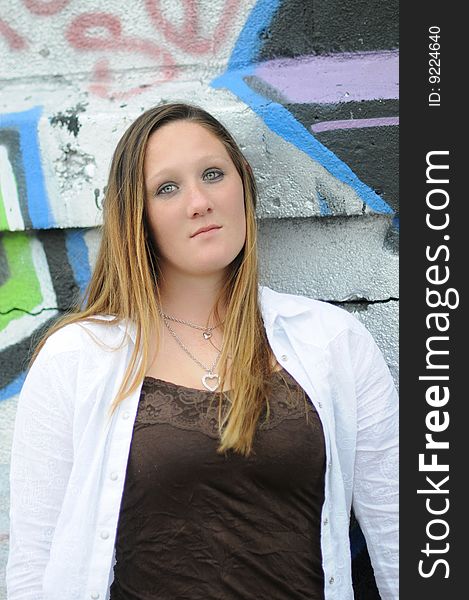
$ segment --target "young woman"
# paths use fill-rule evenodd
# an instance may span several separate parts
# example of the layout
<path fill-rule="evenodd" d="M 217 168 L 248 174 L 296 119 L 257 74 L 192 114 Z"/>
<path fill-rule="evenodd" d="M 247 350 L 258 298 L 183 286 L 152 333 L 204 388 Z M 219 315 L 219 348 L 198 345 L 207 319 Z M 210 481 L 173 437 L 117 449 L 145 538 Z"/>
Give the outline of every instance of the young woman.
<path fill-rule="evenodd" d="M 199 107 L 170 103 L 146 111 L 129 127 L 115 149 L 106 193 L 101 247 L 83 307 L 57 324 L 40 344 L 19 398 L 11 465 L 11 532 L 7 579 L 8 599 L 112 600 L 353 599 L 348 525 L 352 507 L 365 535 L 382 600 L 397 599 L 397 401 L 392 379 L 379 350 L 367 330 L 349 313 L 326 303 L 258 287 L 255 212 L 256 190 L 252 170 L 230 134 L 217 120 Z"/>

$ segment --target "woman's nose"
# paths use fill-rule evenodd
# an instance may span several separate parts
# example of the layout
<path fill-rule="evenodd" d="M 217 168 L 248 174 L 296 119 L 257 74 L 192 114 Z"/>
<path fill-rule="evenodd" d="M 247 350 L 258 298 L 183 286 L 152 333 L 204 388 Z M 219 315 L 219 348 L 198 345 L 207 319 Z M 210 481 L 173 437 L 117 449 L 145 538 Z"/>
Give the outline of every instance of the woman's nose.
<path fill-rule="evenodd" d="M 203 185 L 192 185 L 188 190 L 188 212 L 190 217 L 196 216 L 205 214 L 213 209 L 212 200 L 211 202 L 210 196 L 207 192 L 207 190 L 204 190 Z"/>

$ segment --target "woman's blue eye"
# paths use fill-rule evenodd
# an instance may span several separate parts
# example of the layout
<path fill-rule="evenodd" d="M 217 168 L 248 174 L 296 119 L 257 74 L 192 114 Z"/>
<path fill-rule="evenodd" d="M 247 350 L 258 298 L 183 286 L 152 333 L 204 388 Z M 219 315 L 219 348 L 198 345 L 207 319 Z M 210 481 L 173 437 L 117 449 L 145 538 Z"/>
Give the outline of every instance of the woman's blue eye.
<path fill-rule="evenodd" d="M 222 171 L 218 169 L 211 169 L 207 171 L 206 171 L 203 176 L 205 180 L 210 181 L 215 181 L 223 177 L 223 175 L 224 175 Z"/>
<path fill-rule="evenodd" d="M 171 183 L 167 183 L 160 187 L 157 191 L 157 195 L 162 194 L 167 194 L 172 192 L 176 187 L 175 185 Z"/>
<path fill-rule="evenodd" d="M 223 178 L 224 174 L 220 169 L 210 169 L 204 172 L 203 177 L 204 181 L 212 182 L 217 181 Z M 165 183 L 156 190 L 156 195 L 164 195 L 169 194 L 176 190 L 177 188 L 176 184 L 172 183 Z"/>

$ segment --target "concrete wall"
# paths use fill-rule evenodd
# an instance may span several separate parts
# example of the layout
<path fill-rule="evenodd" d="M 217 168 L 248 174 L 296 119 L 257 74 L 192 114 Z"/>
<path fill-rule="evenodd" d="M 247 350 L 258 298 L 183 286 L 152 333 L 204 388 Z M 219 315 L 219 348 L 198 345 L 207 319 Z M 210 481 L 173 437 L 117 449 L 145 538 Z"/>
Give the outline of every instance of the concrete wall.
<path fill-rule="evenodd" d="M 8 462 L 17 396 L 23 380 L 28 353 L 37 333 L 67 308 L 88 281 L 99 241 L 96 227 L 100 222 L 103 193 L 112 149 L 128 124 L 145 109 L 165 100 L 190 100 L 210 110 L 229 127 L 252 163 L 260 188 L 260 248 L 262 281 L 276 288 L 338 303 L 355 312 L 375 336 L 397 381 L 398 341 L 398 29 L 397 1 L 359 0 L 157 0 L 0 0 L 0 422 L 0 599 L 4 597 L 3 573 L 8 545 Z M 359 596 L 372 598 L 372 577 L 361 559 L 359 538 L 355 540 Z"/>

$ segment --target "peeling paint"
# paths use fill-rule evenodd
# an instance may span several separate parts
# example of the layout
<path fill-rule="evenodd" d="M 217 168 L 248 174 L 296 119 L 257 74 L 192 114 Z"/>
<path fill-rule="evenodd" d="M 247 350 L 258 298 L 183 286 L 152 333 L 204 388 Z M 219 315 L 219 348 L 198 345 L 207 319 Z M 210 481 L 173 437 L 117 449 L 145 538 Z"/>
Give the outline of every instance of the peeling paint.
<path fill-rule="evenodd" d="M 75 188 L 79 188 L 82 183 L 92 181 L 95 173 L 96 163 L 95 157 L 85 152 L 69 143 L 60 146 L 61 152 L 60 157 L 54 161 L 55 171 L 59 178 L 59 183 L 61 190 Z"/>
<path fill-rule="evenodd" d="M 86 105 L 78 103 L 75 107 L 68 109 L 64 112 L 59 112 L 49 118 L 49 121 L 52 126 L 57 126 L 64 127 L 72 134 L 77 138 L 81 125 L 79 121 L 78 115 L 86 111 Z"/>

